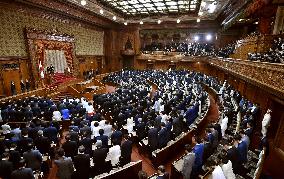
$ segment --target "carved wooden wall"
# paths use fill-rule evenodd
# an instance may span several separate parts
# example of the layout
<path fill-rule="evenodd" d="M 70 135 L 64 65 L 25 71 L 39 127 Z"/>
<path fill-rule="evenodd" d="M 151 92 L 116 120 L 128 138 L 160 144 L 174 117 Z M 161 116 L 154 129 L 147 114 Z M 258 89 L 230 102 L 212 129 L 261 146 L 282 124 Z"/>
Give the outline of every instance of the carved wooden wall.
<path fill-rule="evenodd" d="M 21 92 L 20 87 L 20 80 L 24 80 L 24 82 L 27 78 L 30 82 L 32 76 L 30 63 L 29 63 L 28 59 L 24 58 L 14 57 L 8 57 L 4 58 L 0 58 L 0 66 L 1 70 L 0 75 L 0 96 L 7 96 L 11 95 L 11 81 L 15 82 L 17 94 Z"/>

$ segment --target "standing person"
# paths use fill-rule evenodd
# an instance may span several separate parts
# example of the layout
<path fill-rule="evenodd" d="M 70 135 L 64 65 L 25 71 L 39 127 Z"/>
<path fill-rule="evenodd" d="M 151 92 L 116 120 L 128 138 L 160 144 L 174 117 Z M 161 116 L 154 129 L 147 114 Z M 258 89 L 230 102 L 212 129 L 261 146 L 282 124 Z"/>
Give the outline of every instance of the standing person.
<path fill-rule="evenodd" d="M 21 80 L 20 83 L 21 92 L 24 93 L 26 89 L 26 88 L 25 84 L 23 80 Z"/>
<path fill-rule="evenodd" d="M 25 160 L 21 160 L 19 163 L 19 165 L 18 169 L 13 171 L 11 175 L 11 179 L 33 179 L 35 178 L 33 174 L 33 172 L 31 168 L 26 168 L 26 165 Z"/>
<path fill-rule="evenodd" d="M 195 159 L 191 175 L 193 178 L 197 177 L 200 172 L 202 169 L 203 159 L 204 145 L 201 141 L 200 137 L 196 136 L 193 136 L 192 139 L 192 143 L 195 144 L 194 148 L 192 149 L 194 150 L 192 150 L 195 155 Z"/>
<path fill-rule="evenodd" d="M 192 152 L 191 151 L 190 145 L 187 144 L 185 147 L 186 149 L 186 151 L 185 151 L 187 155 L 184 158 L 184 160 L 182 170 L 183 178 L 186 179 L 190 179 L 192 168 L 194 164 L 195 158 L 195 154 Z"/>
<path fill-rule="evenodd" d="M 31 143 L 29 144 L 28 145 L 28 151 L 27 151 L 23 153 L 23 157 L 25 160 L 27 164 L 27 167 L 32 169 L 33 171 L 38 170 L 40 170 L 43 158 L 42 159 L 42 155 L 38 150 L 34 150 L 33 148 L 33 144 Z"/>
<path fill-rule="evenodd" d="M 10 160 L 9 162 L 9 153 L 3 153 L 1 157 L 3 158 L 0 161 L 0 178 L 7 179 L 9 179 L 11 176 L 11 174 L 13 170 L 13 164 Z"/>
<path fill-rule="evenodd" d="M 126 164 L 131 162 L 132 146 L 132 142 L 133 141 L 129 140 L 129 136 L 126 133 L 124 136 L 124 140 L 121 146 L 121 156 L 122 164 Z"/>
<path fill-rule="evenodd" d="M 72 159 L 68 157 L 65 157 L 64 152 L 65 151 L 61 148 L 57 151 L 58 159 L 54 161 L 54 162 L 57 167 L 57 171 L 56 176 L 60 179 L 71 179 L 72 174 L 74 170 Z"/>
<path fill-rule="evenodd" d="M 262 121 L 262 128 L 261 132 L 263 137 L 265 137 L 267 132 L 267 130 L 270 124 L 271 118 L 271 112 L 272 112 L 269 108 L 264 116 L 263 120 Z"/>
<path fill-rule="evenodd" d="M 74 158 L 74 164 L 76 171 L 74 174 L 75 176 L 75 178 L 87 179 L 89 178 L 90 168 L 90 158 L 89 154 L 84 154 L 85 150 L 84 146 L 80 146 L 79 149 L 79 153 Z"/>
<path fill-rule="evenodd" d="M 29 92 L 30 90 L 30 83 L 28 79 L 26 79 L 26 86 L 25 84 L 26 88 L 26 91 Z"/>
<path fill-rule="evenodd" d="M 16 93 L 16 87 L 14 81 L 11 81 L 11 91 L 12 95 L 16 95 L 17 91 Z"/>

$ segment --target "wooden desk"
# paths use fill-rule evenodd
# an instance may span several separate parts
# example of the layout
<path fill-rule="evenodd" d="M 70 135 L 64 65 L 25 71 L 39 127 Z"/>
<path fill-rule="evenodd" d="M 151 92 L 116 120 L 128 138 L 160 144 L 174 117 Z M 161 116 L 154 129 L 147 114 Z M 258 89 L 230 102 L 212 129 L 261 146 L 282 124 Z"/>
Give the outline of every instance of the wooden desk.
<path fill-rule="evenodd" d="M 141 169 L 142 171 L 142 160 L 138 160 L 140 161 L 130 163 L 130 164 L 123 167 L 115 171 L 112 170 L 112 171 L 105 175 L 102 174 L 102 175 L 95 176 L 94 179 L 118 179 L 122 178 L 129 179 L 138 179 L 138 173 Z"/>

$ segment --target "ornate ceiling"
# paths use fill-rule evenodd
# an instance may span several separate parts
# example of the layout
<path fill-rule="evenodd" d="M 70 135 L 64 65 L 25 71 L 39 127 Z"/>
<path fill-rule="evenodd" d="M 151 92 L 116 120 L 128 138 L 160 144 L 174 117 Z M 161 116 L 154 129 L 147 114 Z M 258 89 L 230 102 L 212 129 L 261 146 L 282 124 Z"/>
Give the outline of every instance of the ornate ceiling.
<path fill-rule="evenodd" d="M 117 22 L 122 23 L 139 23 L 140 21 L 147 22 L 155 22 L 157 23 L 159 19 L 161 24 L 164 21 L 177 21 L 178 18 L 181 21 L 188 21 L 200 19 L 201 20 L 215 20 L 221 12 L 223 12 L 231 1 L 229 0 L 84 0 L 86 5 L 82 5 L 82 0 L 64 0 L 66 1 L 91 11 L 99 15 Z"/>

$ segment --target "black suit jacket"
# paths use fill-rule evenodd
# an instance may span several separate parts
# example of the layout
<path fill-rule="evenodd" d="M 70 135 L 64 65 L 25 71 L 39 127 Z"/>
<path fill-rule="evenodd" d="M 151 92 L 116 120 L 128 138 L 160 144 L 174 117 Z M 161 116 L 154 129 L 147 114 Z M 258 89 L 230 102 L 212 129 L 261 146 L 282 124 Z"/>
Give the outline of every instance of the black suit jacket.
<path fill-rule="evenodd" d="M 12 172 L 11 177 L 11 179 L 34 179 L 34 175 L 33 174 L 32 169 L 28 168 L 23 168 L 16 170 Z"/>
<path fill-rule="evenodd" d="M 85 148 L 85 153 L 90 154 L 92 153 L 92 144 L 93 142 L 91 138 L 85 137 L 87 138 L 83 138 L 83 139 L 79 141 L 79 144 L 84 146 Z"/>
<path fill-rule="evenodd" d="M 122 143 L 121 148 L 121 155 L 124 161 L 125 160 L 127 161 L 125 162 L 129 162 L 131 161 L 132 145 L 132 141 L 128 140 L 126 140 L 126 141 Z"/>
<path fill-rule="evenodd" d="M 48 137 L 41 136 L 37 138 L 36 137 L 34 144 L 35 142 L 35 145 L 40 152 L 40 153 L 45 154 L 50 152 L 50 147 L 51 149 L 50 143 L 50 139 L 49 141 Z"/>
<path fill-rule="evenodd" d="M 75 156 L 73 161 L 74 165 L 74 166 L 76 170 L 77 175 L 81 178 L 89 178 L 90 166 L 90 156 L 87 154 L 79 154 Z"/>
<path fill-rule="evenodd" d="M 93 151 L 93 161 L 95 165 L 95 167 L 99 169 L 100 167 L 104 167 L 106 162 L 105 163 L 106 156 L 107 158 L 108 149 L 106 148 L 97 148 L 97 149 Z"/>
<path fill-rule="evenodd" d="M 66 141 L 62 146 L 63 150 L 64 149 L 66 157 L 74 157 L 77 153 L 77 147 L 78 147 L 76 142 L 74 141 Z"/>
<path fill-rule="evenodd" d="M 22 153 L 27 151 L 28 149 L 28 144 L 33 142 L 33 140 L 31 138 L 27 137 L 22 137 L 18 142 L 17 146 L 18 146 L 20 152 Z"/>
<path fill-rule="evenodd" d="M 10 150 L 9 153 L 10 154 L 9 161 L 11 161 L 13 164 L 14 170 L 16 168 L 18 164 L 21 159 L 21 155 L 19 151 L 15 150 Z"/>
<path fill-rule="evenodd" d="M 158 130 L 157 128 L 153 128 L 149 130 L 148 133 L 148 144 L 150 147 L 151 151 L 153 151 L 157 149 L 158 147 Z"/>
<path fill-rule="evenodd" d="M 175 137 L 179 135 L 179 133 L 180 135 L 183 129 L 183 125 L 182 121 L 178 118 L 174 118 L 173 123 L 172 121 L 173 127 L 173 132 L 175 136 Z"/>
<path fill-rule="evenodd" d="M 238 152 L 236 148 L 236 147 L 233 146 L 232 148 L 228 149 L 227 154 L 228 161 L 229 159 L 232 163 L 232 165 L 234 172 L 235 174 L 236 172 L 237 171 L 239 167 L 239 163 L 240 163 L 239 161 Z"/>
<path fill-rule="evenodd" d="M 13 163 L 7 160 L 0 160 L 0 178 L 7 179 L 9 179 L 13 170 Z"/>

